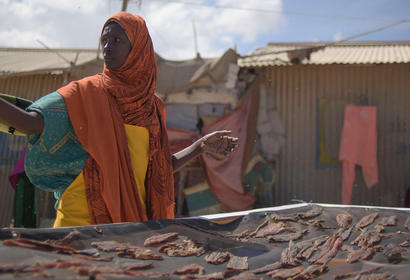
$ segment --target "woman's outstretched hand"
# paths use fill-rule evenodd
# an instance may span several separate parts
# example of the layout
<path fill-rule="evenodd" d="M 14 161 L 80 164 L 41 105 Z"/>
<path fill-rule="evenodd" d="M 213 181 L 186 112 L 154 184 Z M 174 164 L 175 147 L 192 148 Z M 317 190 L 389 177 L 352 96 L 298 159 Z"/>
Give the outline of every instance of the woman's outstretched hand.
<path fill-rule="evenodd" d="M 231 131 L 223 130 L 221 131 L 216 131 L 208 134 L 201 138 L 201 147 L 204 152 L 212 156 L 217 159 L 222 159 L 234 152 L 238 147 L 238 138 L 229 136 L 231 133 Z"/>

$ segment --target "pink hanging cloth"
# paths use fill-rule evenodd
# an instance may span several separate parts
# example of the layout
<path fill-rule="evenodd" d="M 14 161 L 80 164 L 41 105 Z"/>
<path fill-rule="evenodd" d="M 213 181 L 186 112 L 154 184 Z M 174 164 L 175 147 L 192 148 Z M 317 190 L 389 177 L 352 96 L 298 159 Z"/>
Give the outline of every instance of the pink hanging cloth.
<path fill-rule="evenodd" d="M 239 147 L 232 155 L 222 160 L 216 160 L 211 156 L 204 154 L 201 156 L 207 182 L 213 192 L 220 201 L 235 211 L 251 209 L 256 199 L 252 193 L 246 191 L 242 182 L 242 165 L 247 138 L 247 124 L 251 103 L 251 96 L 253 92 L 251 91 L 244 96 L 242 105 L 230 114 L 209 125 L 204 127 L 202 131 L 205 134 L 218 130 L 232 130 L 232 136 L 239 137 Z"/>
<path fill-rule="evenodd" d="M 361 165 L 365 181 L 368 189 L 378 183 L 377 147 L 376 114 L 376 106 L 358 106 L 349 104 L 345 106 L 344 126 L 343 127 L 339 155 L 339 159 L 343 161 L 342 197 L 343 204 L 350 204 L 353 185 L 355 177 L 355 165 Z"/>

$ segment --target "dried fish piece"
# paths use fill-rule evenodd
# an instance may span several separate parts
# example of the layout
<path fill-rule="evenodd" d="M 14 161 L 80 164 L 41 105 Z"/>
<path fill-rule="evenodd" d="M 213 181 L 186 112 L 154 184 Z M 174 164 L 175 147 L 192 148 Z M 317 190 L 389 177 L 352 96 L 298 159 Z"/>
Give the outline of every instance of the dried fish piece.
<path fill-rule="evenodd" d="M 205 249 L 203 247 L 199 247 L 191 240 L 183 240 L 182 243 L 169 243 L 162 246 L 158 249 L 159 252 L 167 254 L 169 256 L 189 256 L 194 255 L 199 256 L 205 253 Z"/>
<path fill-rule="evenodd" d="M 200 274 L 200 275 L 204 274 L 205 269 L 204 268 L 204 267 L 198 264 L 193 263 L 193 264 L 186 265 L 179 269 L 173 271 L 173 274 L 179 275 L 190 274 Z"/>
<path fill-rule="evenodd" d="M 223 272 L 216 272 L 214 273 L 203 275 L 187 275 L 182 279 L 190 279 L 207 280 L 225 280 Z"/>
<path fill-rule="evenodd" d="M 129 248 L 131 245 L 128 243 L 122 243 L 115 241 L 111 240 L 107 240 L 109 241 L 96 241 L 91 243 L 91 246 L 96 247 L 98 250 L 106 252 L 111 252 L 120 251 Z"/>
<path fill-rule="evenodd" d="M 321 275 L 325 270 L 326 272 L 327 266 L 325 265 L 318 265 L 314 264 L 305 268 L 302 272 L 291 278 L 293 280 L 306 280 L 315 279 Z"/>
<path fill-rule="evenodd" d="M 288 266 L 295 266 L 300 264 L 302 260 L 308 260 L 313 253 L 313 252 L 317 250 L 318 246 L 319 246 L 329 238 L 327 235 L 324 235 L 296 243 L 292 241 L 289 242 L 289 247 L 282 251 L 280 263 L 283 265 Z"/>
<path fill-rule="evenodd" d="M 263 280 L 263 278 L 262 277 L 258 277 L 254 274 L 252 272 L 246 271 L 247 272 L 243 272 L 235 276 L 228 278 L 228 280 Z"/>
<path fill-rule="evenodd" d="M 282 214 L 284 215 L 276 214 L 272 214 L 270 215 L 270 219 L 274 221 L 297 221 L 299 218 L 299 214 L 297 213 L 293 213 L 295 214 Z"/>
<path fill-rule="evenodd" d="M 128 247 L 130 248 L 125 248 L 117 250 L 117 256 L 127 258 L 137 259 L 146 260 L 161 260 L 164 258 L 160 255 L 156 254 L 151 250 L 146 248 L 136 247 Z"/>
<path fill-rule="evenodd" d="M 152 236 L 146 239 L 144 243 L 144 246 L 151 246 L 163 243 L 174 240 L 177 238 L 178 238 L 179 234 L 176 232 L 170 232 L 172 233 L 168 233 L 157 235 Z"/>
<path fill-rule="evenodd" d="M 401 262 L 405 258 L 402 253 L 407 249 L 405 249 L 400 247 L 400 246 L 390 243 L 385 246 L 385 250 L 383 254 L 384 255 L 386 256 L 389 262 L 389 263 L 393 263 L 396 264 Z"/>
<path fill-rule="evenodd" d="M 298 217 L 301 219 L 309 219 L 314 218 L 322 214 L 323 210 L 323 208 L 319 207 L 317 207 L 313 209 L 303 213 L 298 213 Z"/>
<path fill-rule="evenodd" d="M 15 246 L 24 248 L 40 250 L 45 251 L 56 251 L 60 253 L 64 253 L 69 254 L 77 253 L 77 250 L 74 249 L 69 247 L 52 244 L 45 242 L 32 240 L 28 239 L 21 238 L 19 239 L 11 239 L 5 240 L 3 241 L 3 245 L 10 246 Z"/>
<path fill-rule="evenodd" d="M 355 226 L 356 229 L 361 229 L 369 225 L 374 222 L 374 220 L 380 215 L 376 212 L 375 212 L 363 217 Z"/>
<path fill-rule="evenodd" d="M 55 241 L 55 242 L 64 246 L 65 246 L 72 242 L 73 241 L 78 240 L 81 234 L 77 229 L 73 229 L 71 232 L 66 235 L 63 239 Z"/>
<path fill-rule="evenodd" d="M 247 256 L 245 257 L 231 256 L 227 265 L 227 269 L 240 270 L 248 270 L 248 258 Z"/>
<path fill-rule="evenodd" d="M 250 271 L 253 272 L 255 274 L 260 274 L 265 273 L 270 271 L 275 270 L 282 267 L 282 263 L 280 262 L 274 262 L 276 263 L 269 264 L 259 268 Z"/>
<path fill-rule="evenodd" d="M 376 251 L 373 247 L 368 247 L 364 246 L 357 250 L 352 250 L 348 256 L 346 260 L 347 263 L 353 263 L 360 260 L 367 260 L 371 258 Z"/>
<path fill-rule="evenodd" d="M 208 263 L 215 264 L 220 264 L 225 262 L 229 260 L 231 255 L 229 252 L 219 251 L 216 251 L 212 252 L 205 257 L 205 261 Z"/>
<path fill-rule="evenodd" d="M 266 237 L 266 239 L 270 242 L 287 242 L 291 240 L 296 240 L 302 237 L 308 230 L 304 229 L 293 233 L 288 234 L 272 235 Z"/>
<path fill-rule="evenodd" d="M 337 253 L 339 249 L 342 245 L 343 244 L 343 240 L 339 237 L 338 236 L 332 244 L 330 244 L 329 250 L 321 255 L 319 257 L 315 262 L 315 264 L 327 264 Z"/>
<path fill-rule="evenodd" d="M 126 263 L 114 263 L 110 265 L 97 265 L 77 267 L 76 270 L 77 274 L 83 276 L 87 275 L 91 276 L 99 274 L 132 274 L 132 271 L 147 269 L 152 268 L 153 264 L 149 262 L 128 262 Z"/>
<path fill-rule="evenodd" d="M 357 245 L 361 247 L 365 244 L 368 246 L 371 246 L 378 243 L 381 240 L 382 236 L 380 232 L 381 229 L 379 228 L 371 230 L 370 231 L 367 227 L 355 240 L 350 243 L 353 244 Z"/>
<path fill-rule="evenodd" d="M 278 233 L 290 231 L 294 231 L 297 229 L 293 227 L 285 227 L 285 224 L 282 222 L 277 223 L 273 222 L 269 222 L 263 227 L 258 229 L 260 230 L 256 231 L 255 230 L 254 237 L 257 238 L 262 238 L 267 236 L 270 235 L 278 234 Z"/>
<path fill-rule="evenodd" d="M 379 223 L 377 224 L 384 226 L 396 226 L 397 224 L 397 216 L 395 215 L 394 215 L 387 217 L 383 217 Z"/>
<path fill-rule="evenodd" d="M 286 279 L 293 277 L 303 272 L 305 268 L 301 267 L 295 267 L 293 268 L 283 268 L 272 271 L 267 273 L 266 275 L 270 276 L 271 278 Z"/>
<path fill-rule="evenodd" d="M 339 214 L 336 216 L 336 220 L 339 227 L 345 228 L 350 226 L 352 222 L 353 219 L 351 215 L 347 213 L 341 213 L 343 214 Z"/>
<path fill-rule="evenodd" d="M 339 229 L 338 233 L 340 237 L 341 237 L 343 241 L 347 240 L 349 238 L 354 227 L 352 225 L 351 227 L 346 229 L 347 228 L 343 228 Z"/>
<path fill-rule="evenodd" d="M 344 279 L 349 278 L 355 277 L 357 276 L 362 276 L 366 275 L 371 274 L 378 271 L 384 267 L 379 266 L 379 267 L 372 268 L 370 269 L 366 269 L 361 271 L 348 273 L 344 274 L 334 275 L 333 279 L 336 280 Z M 356 279 L 362 279 L 361 277 L 359 278 Z"/>

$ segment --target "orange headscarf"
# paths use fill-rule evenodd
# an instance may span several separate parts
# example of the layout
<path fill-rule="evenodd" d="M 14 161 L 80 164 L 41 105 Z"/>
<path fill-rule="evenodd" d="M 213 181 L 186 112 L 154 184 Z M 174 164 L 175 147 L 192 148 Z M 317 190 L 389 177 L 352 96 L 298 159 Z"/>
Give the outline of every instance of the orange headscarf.
<path fill-rule="evenodd" d="M 104 67 L 103 73 L 74 82 L 58 90 L 65 100 L 69 116 L 79 140 L 90 155 L 83 170 L 90 216 L 92 223 L 133 222 L 151 219 L 174 218 L 174 196 L 172 163 L 165 123 L 165 107 L 163 102 L 154 92 L 156 84 L 157 70 L 152 42 L 144 21 L 141 17 L 125 12 L 119 12 L 107 20 L 104 27 L 111 21 L 119 23 L 129 37 L 132 48 L 126 60 L 122 66 L 114 70 Z M 142 206 L 133 172 L 125 131 L 124 123 L 145 127 L 149 132 L 149 158 L 147 172 L 145 181 L 147 210 Z"/>

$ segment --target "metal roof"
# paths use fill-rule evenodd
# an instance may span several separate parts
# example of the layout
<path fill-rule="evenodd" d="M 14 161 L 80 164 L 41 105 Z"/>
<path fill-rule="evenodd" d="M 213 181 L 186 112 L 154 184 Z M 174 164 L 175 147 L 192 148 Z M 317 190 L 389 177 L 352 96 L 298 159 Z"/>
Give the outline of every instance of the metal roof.
<path fill-rule="evenodd" d="M 17 73 L 34 72 L 45 72 L 63 70 L 69 68 L 71 64 L 80 65 L 93 60 L 97 58 L 97 49 L 48 49 L 26 48 L 4 48 L 0 48 L 0 75 L 4 75 Z"/>
<path fill-rule="evenodd" d="M 345 42 L 341 43 L 333 42 L 321 42 L 269 43 L 268 46 L 256 48 L 256 51 L 242 57 L 237 64 L 242 67 L 258 67 L 275 66 L 297 64 L 314 64 L 318 65 L 329 64 L 378 64 L 401 63 L 410 63 L 410 41 L 369 41 L 367 42 Z"/>

